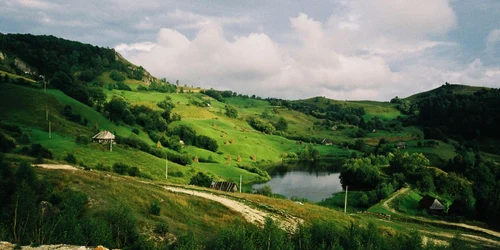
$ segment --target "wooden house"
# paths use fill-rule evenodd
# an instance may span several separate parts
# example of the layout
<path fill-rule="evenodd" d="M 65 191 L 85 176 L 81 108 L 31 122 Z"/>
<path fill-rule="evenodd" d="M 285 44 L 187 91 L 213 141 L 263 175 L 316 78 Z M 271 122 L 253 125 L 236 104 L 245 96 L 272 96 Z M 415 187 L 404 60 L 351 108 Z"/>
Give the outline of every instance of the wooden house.
<path fill-rule="evenodd" d="M 210 187 L 211 189 L 220 190 L 228 192 L 237 192 L 238 190 L 238 186 L 236 183 L 230 182 L 212 182 L 211 186 Z"/>

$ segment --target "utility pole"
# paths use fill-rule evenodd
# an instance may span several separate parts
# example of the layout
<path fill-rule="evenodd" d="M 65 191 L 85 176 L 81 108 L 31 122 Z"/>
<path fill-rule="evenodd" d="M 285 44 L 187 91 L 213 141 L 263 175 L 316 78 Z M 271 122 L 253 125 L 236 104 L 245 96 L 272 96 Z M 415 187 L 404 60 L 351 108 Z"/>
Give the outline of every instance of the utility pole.
<path fill-rule="evenodd" d="M 46 106 L 46 121 L 48 121 L 48 116 L 49 114 L 48 109 Z"/>
<path fill-rule="evenodd" d="M 239 189 L 241 190 L 239 190 L 241 194 L 242 186 L 242 175 L 240 175 L 240 184 Z"/>
<path fill-rule="evenodd" d="M 168 179 L 168 154 L 166 154 L 166 170 L 165 175 L 166 173 L 166 179 Z"/>
<path fill-rule="evenodd" d="M 346 185 L 345 199 L 344 212 L 345 214 L 346 212 L 347 200 L 348 186 Z"/>
<path fill-rule="evenodd" d="M 49 139 L 51 139 L 51 123 L 49 120 Z"/>

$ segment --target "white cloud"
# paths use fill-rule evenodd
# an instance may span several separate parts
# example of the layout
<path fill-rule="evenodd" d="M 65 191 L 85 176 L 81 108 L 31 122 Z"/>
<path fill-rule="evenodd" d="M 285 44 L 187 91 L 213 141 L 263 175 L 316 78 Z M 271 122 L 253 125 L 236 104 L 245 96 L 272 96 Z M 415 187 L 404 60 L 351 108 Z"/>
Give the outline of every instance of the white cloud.
<path fill-rule="evenodd" d="M 486 40 L 486 51 L 489 52 L 496 50 L 500 45 L 500 29 L 494 29 L 489 32 L 489 33 Z"/>
<path fill-rule="evenodd" d="M 323 23 L 303 13 L 289 19 L 290 28 L 286 36 L 295 42 L 279 43 L 266 33 L 252 32 L 228 38 L 226 34 L 227 24 L 242 24 L 252 21 L 246 18 L 204 16 L 191 12 L 177 10 L 168 14 L 168 19 L 180 21 L 176 29 L 164 28 L 159 31 L 155 42 L 121 44 L 115 48 L 134 63 L 142 65 L 155 75 L 172 80 L 180 79 L 182 83 L 209 88 L 228 89 L 241 93 L 254 94 L 265 97 L 277 97 L 290 99 L 305 98 L 318 95 L 339 99 L 367 99 L 388 100 L 396 95 L 405 96 L 436 87 L 446 82 L 491 86 L 500 76 L 500 69 L 483 66 L 480 60 L 462 66 L 446 57 L 427 54 L 432 49 L 454 46 L 458 44 L 446 40 L 446 34 L 457 26 L 456 17 L 447 0 L 409 1 L 396 2 L 384 0 L 346 2 L 344 11 L 331 16 Z M 496 44 L 500 38 L 493 30 L 487 43 Z M 198 31 L 190 39 L 184 31 L 189 28 Z"/>
<path fill-rule="evenodd" d="M 182 30 L 195 29 L 199 29 L 206 25 L 212 23 L 210 22 L 214 22 L 219 25 L 223 25 L 242 24 L 251 22 L 251 18 L 246 16 L 238 17 L 230 17 L 210 16 L 202 15 L 192 12 L 188 12 L 177 9 L 174 11 L 167 13 L 167 19 L 174 20 L 182 22 L 182 24 L 177 25 L 176 28 Z"/>
<path fill-rule="evenodd" d="M 21 7 L 29 8 L 46 10 L 51 9 L 59 8 L 59 5 L 45 1 L 41 0 L 16 0 L 17 4 L 23 6 Z"/>
<path fill-rule="evenodd" d="M 363 29 L 369 32 L 380 33 L 384 35 L 397 37 L 401 39 L 411 39 L 425 37 L 435 35 L 442 35 L 446 33 L 456 26 L 457 18 L 453 10 L 449 4 L 450 0 L 422 0 L 418 1 L 410 0 L 401 0 L 397 1 L 391 0 L 372 0 L 370 1 L 345 1 L 344 3 L 349 9 L 349 15 L 356 15 L 355 22 Z M 350 18 L 352 23 L 353 18 Z"/>

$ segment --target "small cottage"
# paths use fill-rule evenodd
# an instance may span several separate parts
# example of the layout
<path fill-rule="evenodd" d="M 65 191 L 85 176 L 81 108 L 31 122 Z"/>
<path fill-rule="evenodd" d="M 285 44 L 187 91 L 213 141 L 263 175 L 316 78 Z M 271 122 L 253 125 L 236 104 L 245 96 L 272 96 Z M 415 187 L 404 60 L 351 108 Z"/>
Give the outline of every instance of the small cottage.
<path fill-rule="evenodd" d="M 230 182 L 212 182 L 211 186 L 210 187 L 211 189 L 220 190 L 228 192 L 237 192 L 238 190 L 238 186 L 236 183 Z"/>
<path fill-rule="evenodd" d="M 440 201 L 435 198 L 429 195 L 425 195 L 419 202 L 419 206 L 421 209 L 425 209 L 434 214 L 439 214 L 443 212 L 445 208 Z"/>

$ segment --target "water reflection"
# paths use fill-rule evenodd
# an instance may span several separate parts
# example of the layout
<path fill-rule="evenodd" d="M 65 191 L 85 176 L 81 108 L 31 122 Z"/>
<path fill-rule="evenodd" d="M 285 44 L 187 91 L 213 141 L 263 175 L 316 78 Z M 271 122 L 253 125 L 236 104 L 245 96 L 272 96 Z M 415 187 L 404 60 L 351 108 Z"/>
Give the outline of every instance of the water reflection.
<path fill-rule="evenodd" d="M 333 194 L 342 190 L 339 177 L 340 173 L 296 171 L 292 171 L 284 173 L 278 171 L 273 175 L 271 180 L 264 184 L 257 184 L 253 186 L 256 189 L 262 188 L 265 184 L 272 188 L 272 192 L 286 196 L 287 198 L 296 197 L 306 198 L 308 200 L 312 202 L 318 202 L 329 197 Z"/>

